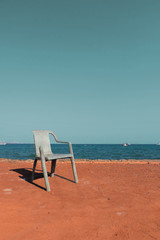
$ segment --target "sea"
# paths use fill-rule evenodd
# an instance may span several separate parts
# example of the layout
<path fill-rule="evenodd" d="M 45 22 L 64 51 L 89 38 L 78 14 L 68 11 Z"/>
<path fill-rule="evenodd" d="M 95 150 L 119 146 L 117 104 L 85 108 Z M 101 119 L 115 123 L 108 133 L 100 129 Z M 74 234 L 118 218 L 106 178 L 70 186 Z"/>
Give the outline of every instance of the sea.
<path fill-rule="evenodd" d="M 75 159 L 88 159 L 92 160 L 105 159 L 113 160 L 130 159 L 138 159 L 136 160 L 145 159 L 160 159 L 160 145 L 152 144 L 133 144 L 125 147 L 120 144 L 72 144 L 74 153 Z M 14 159 L 25 160 L 30 159 L 34 159 L 35 155 L 35 148 L 34 144 L 8 144 L 4 145 L 0 145 L 0 158 Z M 52 144 L 51 146 L 53 153 L 68 153 L 68 145 L 66 144 Z"/>

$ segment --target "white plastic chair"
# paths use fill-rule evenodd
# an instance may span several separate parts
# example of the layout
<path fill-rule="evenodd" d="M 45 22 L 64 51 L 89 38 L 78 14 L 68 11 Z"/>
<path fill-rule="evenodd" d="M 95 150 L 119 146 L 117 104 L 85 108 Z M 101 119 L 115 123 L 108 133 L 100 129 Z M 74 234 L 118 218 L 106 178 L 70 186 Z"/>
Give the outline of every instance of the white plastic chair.
<path fill-rule="evenodd" d="M 78 183 L 78 179 L 76 169 L 74 158 L 74 156 L 72 148 L 72 144 L 69 142 L 59 141 L 54 133 L 50 131 L 46 130 L 35 130 L 37 131 L 33 131 L 35 146 L 35 151 L 36 153 L 34 162 L 33 166 L 32 179 L 31 178 L 32 182 L 34 179 L 34 175 L 37 162 L 37 160 L 41 160 L 42 168 L 45 182 L 46 190 L 49 191 L 50 191 L 50 186 L 49 182 L 48 177 L 46 166 L 46 161 L 51 161 L 51 177 L 55 176 L 54 175 L 56 164 L 56 160 L 59 159 L 63 159 L 67 158 L 71 159 L 72 166 L 74 177 L 75 183 Z M 49 134 L 53 135 L 55 139 L 56 142 L 61 143 L 67 143 L 69 147 L 69 152 L 71 153 L 65 154 L 55 154 L 52 152 L 50 143 Z"/>

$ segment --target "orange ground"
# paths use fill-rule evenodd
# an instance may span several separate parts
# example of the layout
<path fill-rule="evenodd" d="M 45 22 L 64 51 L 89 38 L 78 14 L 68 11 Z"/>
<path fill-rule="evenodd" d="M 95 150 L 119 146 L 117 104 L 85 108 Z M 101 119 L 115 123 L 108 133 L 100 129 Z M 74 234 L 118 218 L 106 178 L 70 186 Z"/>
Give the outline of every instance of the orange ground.
<path fill-rule="evenodd" d="M 31 174 L 32 162 L 20 161 L 0 161 L 0 239 L 3 240 L 66 240 L 160 240 L 160 163 L 156 162 L 151 164 L 146 163 L 126 162 L 99 162 L 76 162 L 79 181 L 78 185 L 69 180 L 73 180 L 72 172 L 70 162 L 57 162 L 56 176 L 49 179 L 51 187 L 51 192 L 47 192 L 43 189 L 45 185 L 42 175 L 40 163 L 37 168 L 36 180 L 33 185 L 27 181 Z M 50 164 L 48 164 L 48 170 L 50 170 Z"/>

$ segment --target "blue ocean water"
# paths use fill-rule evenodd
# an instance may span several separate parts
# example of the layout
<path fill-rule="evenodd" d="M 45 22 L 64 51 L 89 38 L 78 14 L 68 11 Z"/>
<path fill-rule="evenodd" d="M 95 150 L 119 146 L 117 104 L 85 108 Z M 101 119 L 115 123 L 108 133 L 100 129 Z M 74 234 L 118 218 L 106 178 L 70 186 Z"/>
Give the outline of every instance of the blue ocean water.
<path fill-rule="evenodd" d="M 75 158 L 78 159 L 92 159 L 90 160 L 99 159 L 108 159 L 112 160 L 129 159 L 160 159 L 160 145 L 148 144 L 142 145 L 144 144 L 135 144 L 125 147 L 124 147 L 120 144 L 73 144 L 73 149 Z M 24 160 L 29 159 L 34 159 L 35 153 L 35 149 L 34 144 L 8 144 L 6 145 L 0 145 L 0 158 L 16 159 L 20 159 Z M 68 149 L 67 144 L 52 144 L 52 149 L 54 153 L 67 153 Z"/>

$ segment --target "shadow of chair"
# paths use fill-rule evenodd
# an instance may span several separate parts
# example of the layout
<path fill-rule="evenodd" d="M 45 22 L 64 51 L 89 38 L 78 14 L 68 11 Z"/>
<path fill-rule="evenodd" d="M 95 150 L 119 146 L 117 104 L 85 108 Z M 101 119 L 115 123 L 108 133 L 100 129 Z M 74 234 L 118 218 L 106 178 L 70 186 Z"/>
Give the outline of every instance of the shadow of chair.
<path fill-rule="evenodd" d="M 20 178 L 29 183 L 44 190 L 45 190 L 47 189 L 43 187 L 34 182 L 31 181 L 32 173 L 32 168 L 18 168 L 16 169 L 10 169 L 10 171 L 13 171 L 19 174 L 20 174 L 19 177 Z M 37 179 L 39 179 L 44 177 L 43 174 L 42 170 L 36 170 L 36 172 L 34 176 L 35 181 Z M 54 176 L 71 182 L 74 183 L 74 181 L 60 175 L 56 174 Z"/>

